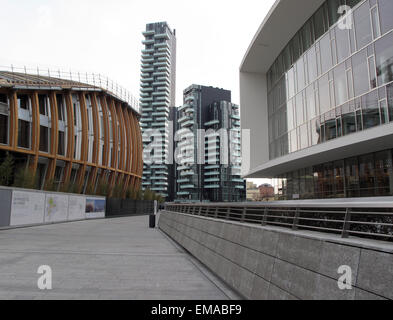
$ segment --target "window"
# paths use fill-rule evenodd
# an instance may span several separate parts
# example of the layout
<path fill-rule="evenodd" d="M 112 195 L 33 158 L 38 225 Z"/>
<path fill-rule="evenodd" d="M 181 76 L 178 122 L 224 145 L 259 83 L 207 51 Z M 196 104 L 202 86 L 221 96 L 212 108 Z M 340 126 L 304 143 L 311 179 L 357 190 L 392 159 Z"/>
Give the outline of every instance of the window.
<path fill-rule="evenodd" d="M 41 115 L 48 116 L 48 103 L 47 96 L 45 95 L 39 95 L 39 111 Z"/>
<path fill-rule="evenodd" d="M 360 195 L 362 197 L 375 196 L 375 175 L 374 158 L 373 154 L 369 154 L 371 155 L 367 155 L 359 157 L 359 175 Z"/>
<path fill-rule="evenodd" d="M 354 11 L 354 21 L 356 33 L 357 48 L 360 49 L 369 44 L 373 39 L 372 35 L 372 31 L 370 17 L 370 10 L 368 0 L 363 4 L 358 9 Z"/>
<path fill-rule="evenodd" d="M 330 34 L 328 33 L 321 39 L 320 44 L 321 65 L 321 69 L 322 73 L 323 74 L 332 68 L 333 64 L 331 47 Z"/>
<path fill-rule="evenodd" d="M 302 42 L 303 50 L 304 51 L 308 50 L 311 46 L 313 41 L 312 30 L 312 21 L 310 20 L 306 22 L 306 23 L 302 29 L 301 32 L 301 38 Z"/>
<path fill-rule="evenodd" d="M 375 42 L 376 64 L 378 83 L 380 86 L 393 80 L 393 33 L 391 33 Z"/>
<path fill-rule="evenodd" d="M 326 75 L 319 79 L 319 83 L 320 103 L 320 108 L 321 114 L 322 114 L 330 110 L 331 107 L 330 100 L 329 83 L 328 76 L 326 73 Z"/>
<path fill-rule="evenodd" d="M 365 129 L 372 128 L 372 127 L 380 125 L 380 114 L 379 109 L 378 94 L 377 90 L 376 90 L 362 97 L 363 120 L 363 128 Z"/>
<path fill-rule="evenodd" d="M 375 173 L 377 189 L 376 192 L 376 196 L 386 196 L 393 195 L 393 182 L 392 159 L 392 155 L 391 150 L 380 152 L 375 154 Z"/>
<path fill-rule="evenodd" d="M 390 122 L 393 122 L 393 86 L 392 84 L 387 86 L 388 105 L 389 111 L 389 118 Z"/>
<path fill-rule="evenodd" d="M 345 165 L 346 183 L 347 197 L 358 197 L 359 195 L 359 168 L 357 156 L 353 158 L 350 158 L 345 160 Z"/>
<path fill-rule="evenodd" d="M 353 72 L 354 90 L 355 96 L 359 96 L 369 91 L 370 86 L 369 85 L 369 74 L 367 60 L 367 50 L 364 50 L 353 56 L 352 61 Z"/>
<path fill-rule="evenodd" d="M 29 110 L 29 100 L 27 95 L 18 95 L 17 100 L 18 106 L 20 109 Z"/>
<path fill-rule="evenodd" d="M 7 144 L 8 142 L 8 116 L 4 115 L 5 114 L 0 114 L 0 144 Z"/>
<path fill-rule="evenodd" d="M 379 7 L 379 11 L 381 24 L 381 28 L 382 34 L 384 34 L 392 29 L 393 29 L 393 21 L 392 17 L 393 7 L 393 1 L 391 0 L 378 0 Z"/>
<path fill-rule="evenodd" d="M 344 61 L 350 54 L 349 32 L 347 29 L 341 30 L 342 29 L 336 27 L 335 30 L 337 53 L 338 63 L 340 63 Z"/>
<path fill-rule="evenodd" d="M 298 126 L 302 125 L 305 121 L 304 116 L 303 99 L 303 95 L 304 94 L 300 93 L 296 96 L 296 108 L 295 106 L 296 113 L 296 126 Z"/>
<path fill-rule="evenodd" d="M 307 52 L 307 56 L 308 70 L 308 75 L 309 81 L 310 83 L 315 81 L 316 80 L 318 76 L 318 72 L 317 59 L 316 54 L 315 47 L 313 47 Z"/>
<path fill-rule="evenodd" d="M 40 139 L 39 150 L 42 152 L 49 152 L 49 130 L 48 128 L 44 126 L 40 126 Z"/>
<path fill-rule="evenodd" d="M 308 87 L 305 92 L 306 96 L 306 108 L 307 120 L 310 120 L 315 118 L 317 114 L 316 111 L 315 93 L 314 89 L 314 85 L 312 85 Z"/>
<path fill-rule="evenodd" d="M 64 156 L 65 154 L 65 133 L 61 131 L 58 131 L 58 155 Z"/>
<path fill-rule="evenodd" d="M 339 20 L 340 16 L 339 12 L 339 8 L 343 3 L 343 1 L 339 0 L 328 0 L 328 7 L 329 21 L 329 25 L 332 26 Z"/>
<path fill-rule="evenodd" d="M 342 107 L 342 133 L 343 135 L 347 135 L 356 132 L 356 116 L 354 110 L 354 105 L 352 104 L 347 104 Z"/>
<path fill-rule="evenodd" d="M 59 121 L 65 121 L 64 101 L 64 100 L 62 95 L 56 95 L 57 102 L 58 116 Z"/>
<path fill-rule="evenodd" d="M 341 105 L 348 100 L 347 80 L 346 79 L 345 64 L 340 64 L 342 65 L 337 66 L 334 71 L 334 81 L 335 93 L 336 103 L 337 105 Z"/>
<path fill-rule="evenodd" d="M 31 123 L 23 120 L 18 119 L 18 147 L 23 148 L 29 149 L 30 147 L 31 127 Z"/>
<path fill-rule="evenodd" d="M 327 24 L 326 17 L 325 6 L 321 6 L 318 10 L 313 17 L 314 30 L 315 34 L 315 38 L 316 40 L 320 38 L 327 30 Z"/>

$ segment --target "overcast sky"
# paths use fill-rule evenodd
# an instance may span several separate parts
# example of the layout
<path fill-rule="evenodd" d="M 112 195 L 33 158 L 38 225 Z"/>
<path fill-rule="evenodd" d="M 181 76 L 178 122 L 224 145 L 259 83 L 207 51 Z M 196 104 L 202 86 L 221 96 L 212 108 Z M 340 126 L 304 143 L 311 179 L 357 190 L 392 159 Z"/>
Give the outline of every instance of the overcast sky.
<path fill-rule="evenodd" d="M 19 66 L 45 66 L 105 74 L 139 97 L 140 70 L 142 32 L 145 28 L 146 23 L 165 21 L 177 32 L 177 105 L 182 104 L 182 90 L 192 84 L 198 84 L 225 88 L 233 92 L 233 103 L 239 103 L 239 91 L 238 70 L 243 57 L 258 28 L 275 0 L 199 0 L 195 1 L 179 0 L 37 0 L 0 0 L 0 30 L 2 30 L 0 57 L 0 66 L 13 64 Z"/>

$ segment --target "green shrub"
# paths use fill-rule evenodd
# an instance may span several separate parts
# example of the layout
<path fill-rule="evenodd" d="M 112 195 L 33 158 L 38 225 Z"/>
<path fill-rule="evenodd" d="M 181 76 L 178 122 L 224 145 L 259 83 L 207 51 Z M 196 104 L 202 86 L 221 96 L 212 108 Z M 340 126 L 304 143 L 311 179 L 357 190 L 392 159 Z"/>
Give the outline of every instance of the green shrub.
<path fill-rule="evenodd" d="M 16 172 L 15 177 L 14 184 L 13 186 L 18 188 L 31 189 L 37 189 L 38 181 L 34 171 L 33 173 L 29 168 L 21 168 Z"/>

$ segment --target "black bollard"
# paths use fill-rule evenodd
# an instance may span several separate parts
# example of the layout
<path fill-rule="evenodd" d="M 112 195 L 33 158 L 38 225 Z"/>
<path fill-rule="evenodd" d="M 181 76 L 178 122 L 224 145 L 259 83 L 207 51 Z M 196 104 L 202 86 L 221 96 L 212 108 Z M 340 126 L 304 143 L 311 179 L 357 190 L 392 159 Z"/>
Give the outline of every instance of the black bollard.
<path fill-rule="evenodd" d="M 149 226 L 152 230 L 153 229 L 156 227 L 156 215 L 152 214 L 149 217 Z"/>

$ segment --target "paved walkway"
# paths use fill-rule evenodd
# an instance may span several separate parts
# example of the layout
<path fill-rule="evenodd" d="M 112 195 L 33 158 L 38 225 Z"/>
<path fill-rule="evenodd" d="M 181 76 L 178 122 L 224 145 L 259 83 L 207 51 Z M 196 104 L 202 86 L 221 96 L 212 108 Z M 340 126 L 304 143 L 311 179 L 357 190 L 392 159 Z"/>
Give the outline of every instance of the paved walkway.
<path fill-rule="evenodd" d="M 0 230 L 0 299 L 161 299 L 165 300 L 178 299 L 224 299 L 233 298 L 233 293 L 225 288 L 222 283 L 197 263 L 193 259 L 158 230 L 147 229 L 148 217 L 132 217 L 128 218 L 88 221 L 12 230 Z M 36 271 L 40 265 L 50 265 L 53 273 L 53 288 L 50 292 L 38 290 L 37 281 L 40 276 Z"/>

